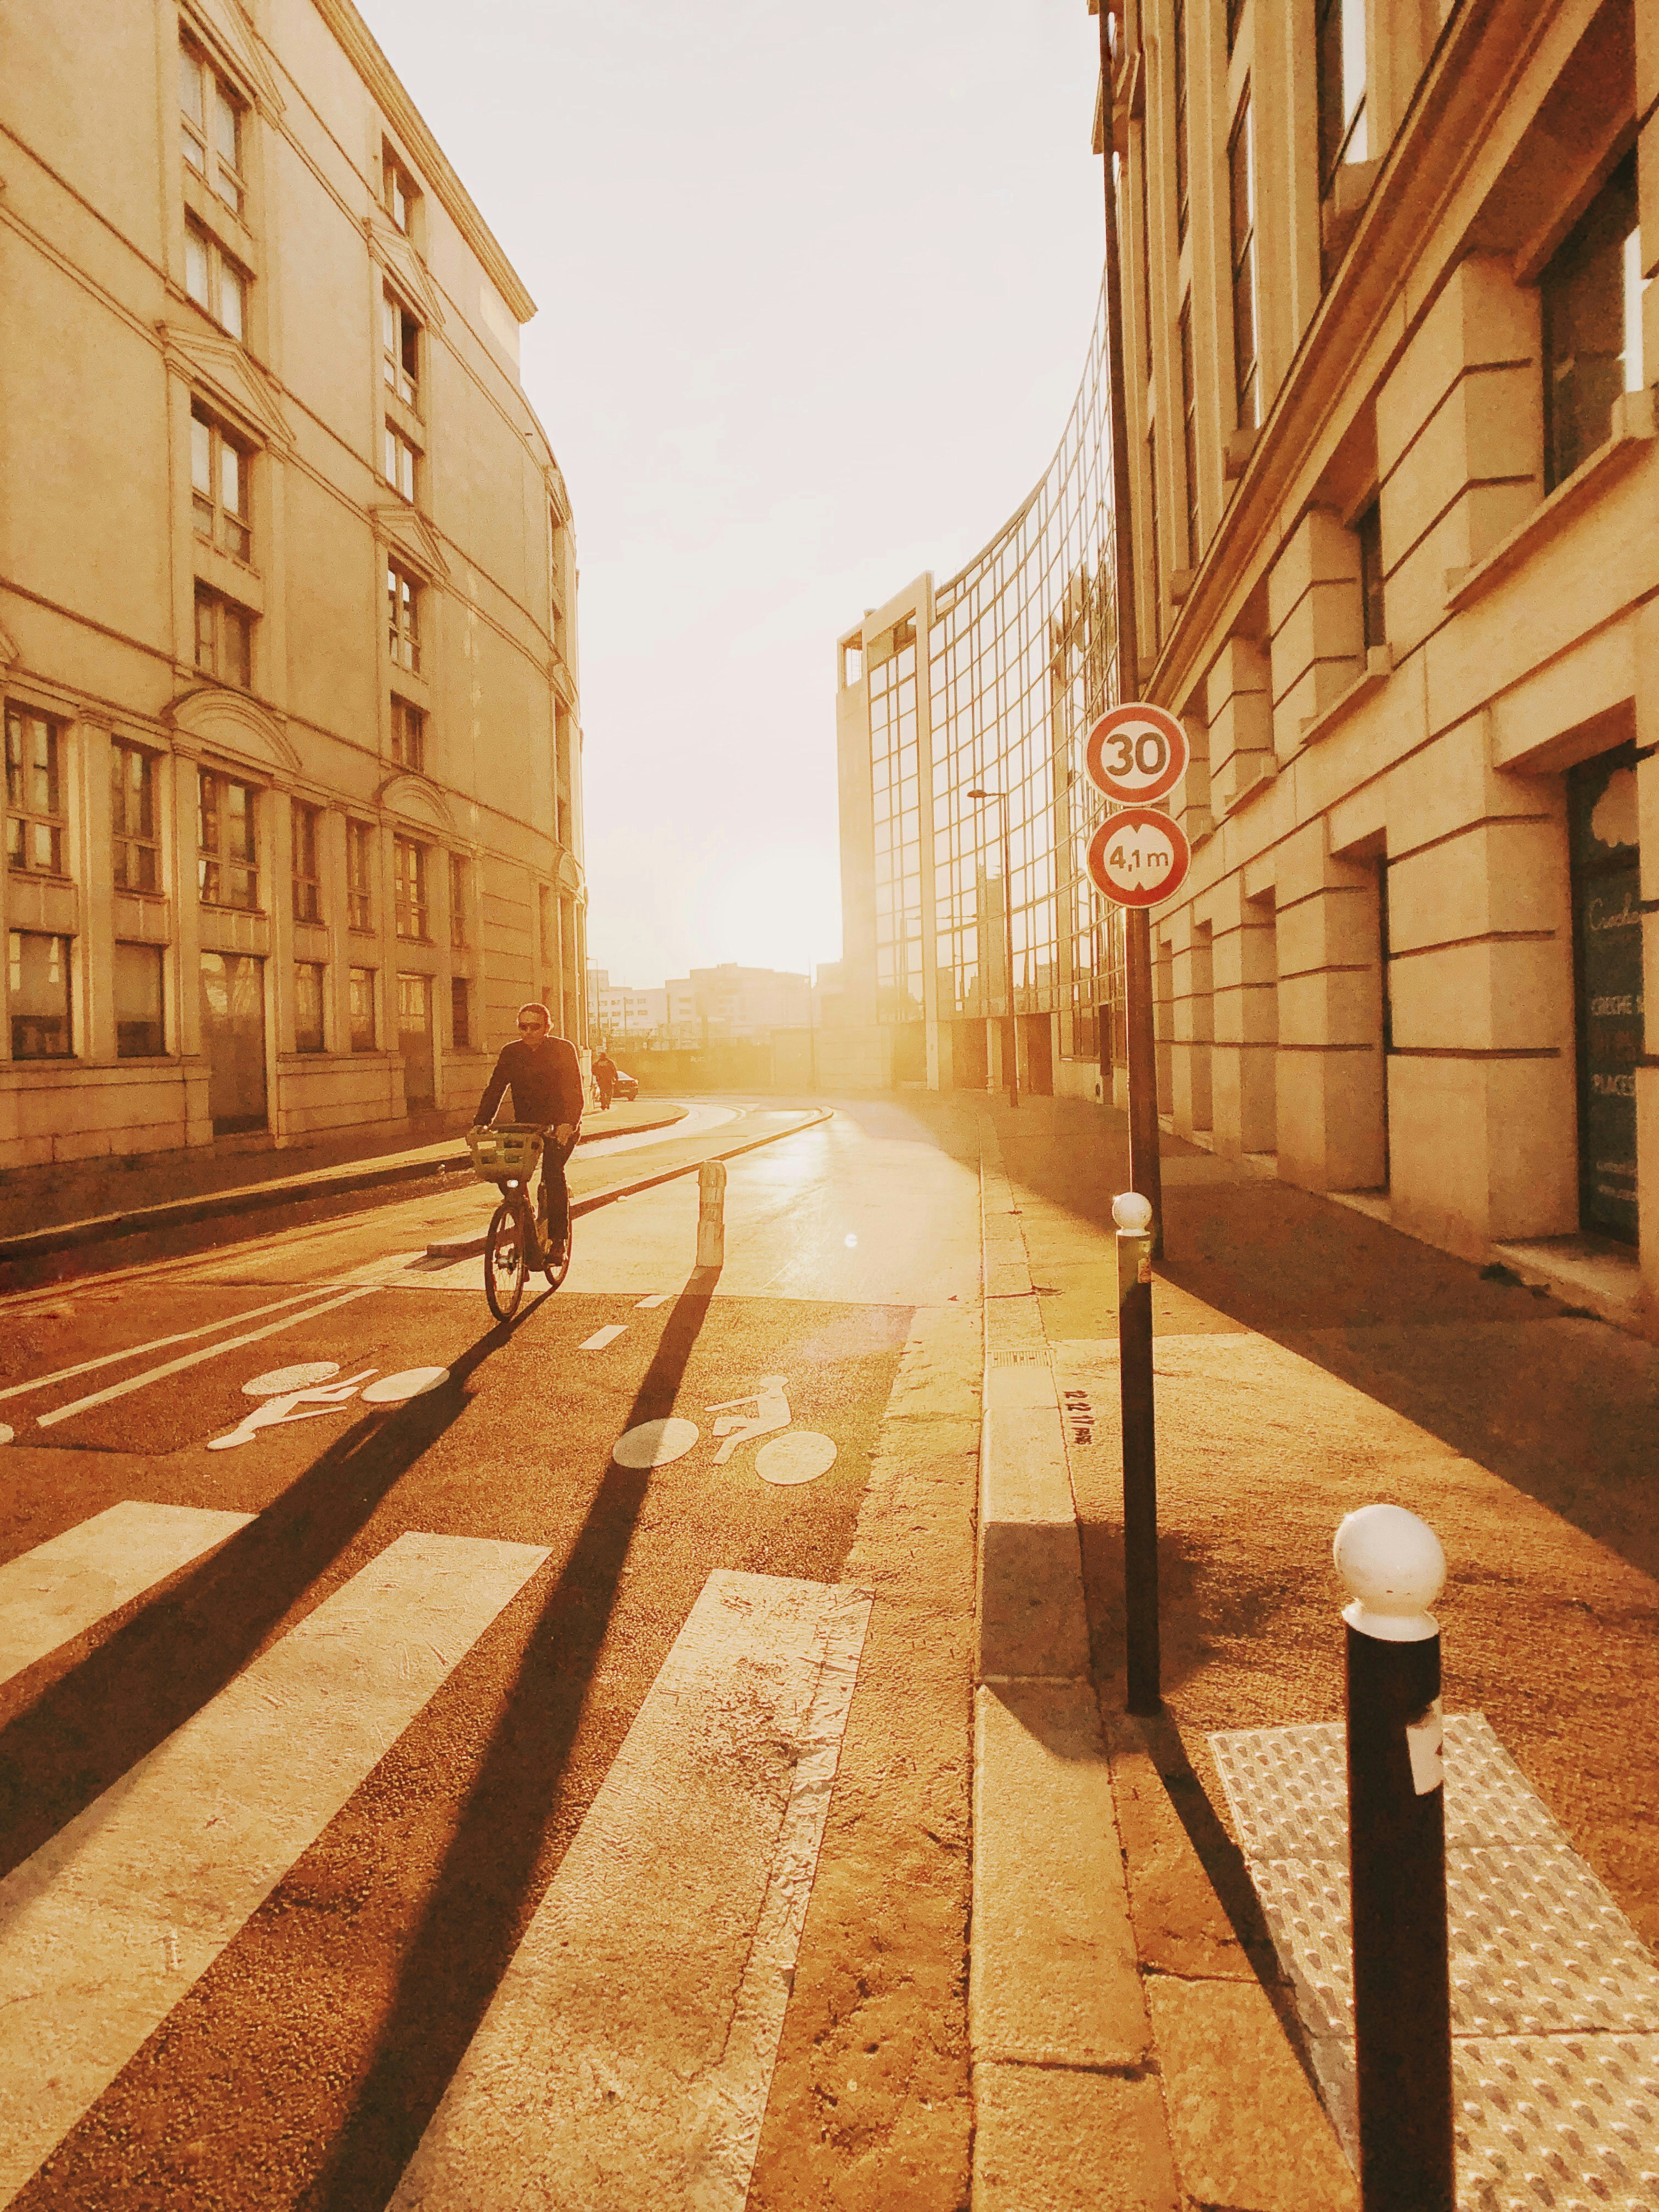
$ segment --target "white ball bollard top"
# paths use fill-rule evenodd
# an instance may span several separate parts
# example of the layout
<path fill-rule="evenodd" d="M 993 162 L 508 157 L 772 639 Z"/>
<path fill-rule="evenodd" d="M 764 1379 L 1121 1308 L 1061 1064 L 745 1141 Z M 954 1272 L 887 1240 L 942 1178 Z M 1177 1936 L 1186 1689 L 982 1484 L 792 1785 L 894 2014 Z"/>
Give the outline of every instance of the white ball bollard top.
<path fill-rule="evenodd" d="M 1118 1229 L 1127 1233 L 1138 1235 L 1146 1234 L 1152 1225 L 1153 1210 L 1150 1200 L 1139 1193 L 1132 1190 L 1118 1195 L 1113 1200 L 1113 1216 Z"/>
<path fill-rule="evenodd" d="M 1379 1503 L 1352 1512 L 1340 1523 L 1333 1545 L 1335 1566 L 1354 1597 L 1342 1616 L 1351 1626 L 1378 1640 L 1401 1642 L 1425 1640 L 1437 1633 L 1438 1626 L 1429 1609 L 1445 1586 L 1446 1571 L 1443 1550 L 1433 1529 L 1419 1516 L 1401 1507 Z"/>

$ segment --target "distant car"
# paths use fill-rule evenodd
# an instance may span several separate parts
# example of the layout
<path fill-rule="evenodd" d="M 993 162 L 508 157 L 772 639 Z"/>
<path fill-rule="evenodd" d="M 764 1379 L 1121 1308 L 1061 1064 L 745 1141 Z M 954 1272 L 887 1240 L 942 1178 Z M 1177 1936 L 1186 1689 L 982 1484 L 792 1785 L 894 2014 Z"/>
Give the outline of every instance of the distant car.
<path fill-rule="evenodd" d="M 636 1077 L 619 1068 L 617 1072 L 614 1086 L 614 1096 L 619 1099 L 632 1101 L 637 1099 L 639 1093 L 639 1082 Z"/>

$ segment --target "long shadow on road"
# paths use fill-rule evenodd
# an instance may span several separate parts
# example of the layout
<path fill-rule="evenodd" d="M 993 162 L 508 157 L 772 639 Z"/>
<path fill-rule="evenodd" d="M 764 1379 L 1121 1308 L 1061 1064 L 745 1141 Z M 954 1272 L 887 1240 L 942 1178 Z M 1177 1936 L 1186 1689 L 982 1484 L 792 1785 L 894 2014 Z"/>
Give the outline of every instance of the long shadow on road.
<path fill-rule="evenodd" d="M 248 1524 L 0 1728 L 0 1877 L 18 1866 L 216 1694 L 245 1667 L 296 1604 L 353 1543 L 386 1496 L 465 1409 L 472 1371 L 507 1339 L 507 1331 L 493 1328 L 452 1365 L 447 1382 L 387 1416 L 362 1419 L 337 1440 L 295 1483 Z"/>
<path fill-rule="evenodd" d="M 562 1779 L 649 1481 L 649 1470 L 629 1470 L 608 1462 L 569 1554 L 547 1595 L 387 2004 L 379 2045 L 322 2172 L 305 2193 L 307 2212 L 353 2212 L 386 2202 L 479 2025 L 538 1898 L 528 1894 L 548 1832 L 558 1813 Z M 677 1300 L 623 1427 L 668 1415 L 708 1310 L 718 1270 L 698 1271 Z"/>

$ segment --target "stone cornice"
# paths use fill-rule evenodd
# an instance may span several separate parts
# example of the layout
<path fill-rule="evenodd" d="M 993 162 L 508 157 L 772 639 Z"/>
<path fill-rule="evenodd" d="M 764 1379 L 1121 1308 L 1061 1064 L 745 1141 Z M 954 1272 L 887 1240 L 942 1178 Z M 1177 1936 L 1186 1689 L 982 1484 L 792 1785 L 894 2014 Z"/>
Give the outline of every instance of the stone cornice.
<path fill-rule="evenodd" d="M 182 0 L 180 16 L 183 26 L 207 49 L 264 116 L 275 121 L 283 113 L 285 104 L 269 65 L 234 9 L 219 4 L 219 0 Z"/>
<path fill-rule="evenodd" d="M 1162 651 L 1144 696 L 1170 705 L 1184 699 L 1206 672 L 1205 659 L 1259 580 L 1267 554 L 1304 501 L 1299 479 L 1335 414 L 1357 404 L 1351 373 L 1395 317 L 1396 351 L 1431 303 L 1450 266 L 1422 274 L 1425 245 L 1490 143 L 1492 115 L 1500 112 L 1540 46 L 1574 10 L 1539 9 L 1534 0 L 1457 0 L 1336 270 L 1308 326 Z"/>
<path fill-rule="evenodd" d="M 406 148 L 425 185 L 441 203 L 519 323 L 527 323 L 538 312 L 532 300 L 363 21 L 350 0 L 313 0 L 319 13 Z"/>
<path fill-rule="evenodd" d="M 442 329 L 445 321 L 439 292 L 407 238 L 375 212 L 367 217 L 365 226 L 371 255 L 421 312 L 428 326 L 435 331 Z"/>
<path fill-rule="evenodd" d="M 403 554 L 420 575 L 429 583 L 447 584 L 451 575 L 438 535 L 423 514 L 395 496 L 372 503 L 369 512 L 377 538 L 383 544 Z"/>

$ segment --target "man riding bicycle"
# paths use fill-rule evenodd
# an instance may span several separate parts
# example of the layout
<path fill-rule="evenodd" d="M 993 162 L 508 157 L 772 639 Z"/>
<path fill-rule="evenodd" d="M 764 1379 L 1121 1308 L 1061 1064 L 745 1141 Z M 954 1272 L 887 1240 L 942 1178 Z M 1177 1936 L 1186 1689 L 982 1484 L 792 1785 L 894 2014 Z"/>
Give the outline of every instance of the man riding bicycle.
<path fill-rule="evenodd" d="M 528 1002 L 519 1009 L 517 1039 L 502 1048 L 479 1103 L 474 1127 L 488 1127 L 507 1090 L 512 1089 L 514 1121 L 535 1126 L 544 1133 L 538 1211 L 556 1256 L 562 1260 L 569 1230 L 568 1194 L 564 1166 L 577 1140 L 584 1101 L 580 1064 L 573 1044 L 553 1034 L 549 1010 L 540 1002 Z"/>

